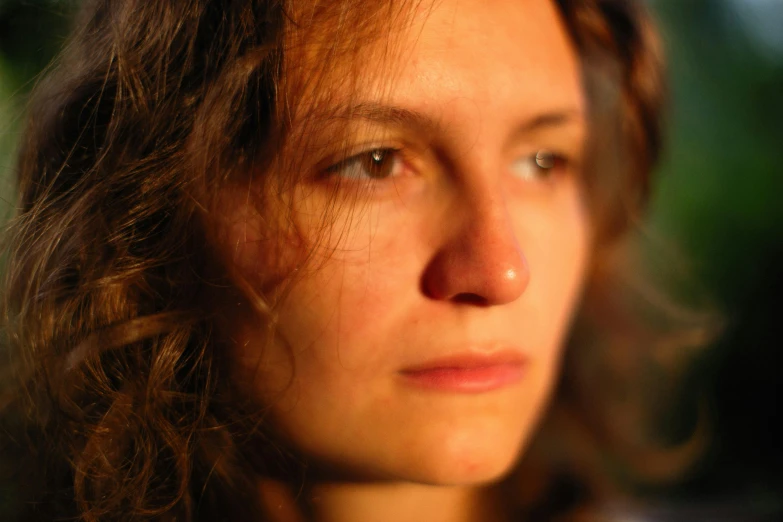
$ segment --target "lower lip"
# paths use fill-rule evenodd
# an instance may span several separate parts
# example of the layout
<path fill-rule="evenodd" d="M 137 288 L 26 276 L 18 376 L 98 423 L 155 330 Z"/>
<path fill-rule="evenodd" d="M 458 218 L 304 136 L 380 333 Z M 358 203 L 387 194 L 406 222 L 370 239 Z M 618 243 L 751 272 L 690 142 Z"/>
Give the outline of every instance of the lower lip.
<path fill-rule="evenodd" d="M 521 363 L 504 363 L 492 365 L 471 367 L 448 367 L 402 372 L 403 377 L 411 384 L 421 388 L 436 390 L 467 393 L 481 393 L 495 390 L 509 386 L 521 380 L 524 373 L 525 365 Z"/>

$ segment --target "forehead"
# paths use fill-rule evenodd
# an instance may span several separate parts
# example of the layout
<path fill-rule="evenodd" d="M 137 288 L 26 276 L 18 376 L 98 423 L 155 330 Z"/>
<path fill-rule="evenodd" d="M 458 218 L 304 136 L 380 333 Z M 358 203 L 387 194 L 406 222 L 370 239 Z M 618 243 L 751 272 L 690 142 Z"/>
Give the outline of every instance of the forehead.
<path fill-rule="evenodd" d="M 454 107 L 475 105 L 483 111 L 499 110 L 515 118 L 532 118 L 538 113 L 565 108 L 584 109 L 578 62 L 569 35 L 552 0 L 425 0 L 416 2 L 392 2 L 334 3 L 330 9 L 300 11 L 299 15 L 304 22 L 290 32 L 285 62 L 288 81 L 289 108 L 295 107 L 294 118 L 353 103 L 371 102 L 402 107 L 424 113 L 449 111 Z"/>

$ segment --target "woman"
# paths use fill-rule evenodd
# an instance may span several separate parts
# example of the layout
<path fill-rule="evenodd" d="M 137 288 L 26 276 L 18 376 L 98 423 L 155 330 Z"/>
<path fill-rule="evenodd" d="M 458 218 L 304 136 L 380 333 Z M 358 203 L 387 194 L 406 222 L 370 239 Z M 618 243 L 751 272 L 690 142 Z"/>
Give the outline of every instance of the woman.
<path fill-rule="evenodd" d="M 8 241 L 5 330 L 22 388 L 11 392 L 5 416 L 13 452 L 38 459 L 13 470 L 27 499 L 16 507 L 24 521 L 74 516 L 81 520 L 510 520 L 523 514 L 516 478 L 537 467 L 520 460 L 556 383 L 565 340 L 579 302 L 597 320 L 611 315 L 584 286 L 603 288 L 607 255 L 642 210 L 658 145 L 660 67 L 652 33 L 635 5 L 618 0 L 503 2 L 452 0 L 411 2 L 143 1 L 88 2 L 57 68 L 37 90 L 19 158 L 20 208 Z M 579 383 L 564 375 L 559 402 Z"/>

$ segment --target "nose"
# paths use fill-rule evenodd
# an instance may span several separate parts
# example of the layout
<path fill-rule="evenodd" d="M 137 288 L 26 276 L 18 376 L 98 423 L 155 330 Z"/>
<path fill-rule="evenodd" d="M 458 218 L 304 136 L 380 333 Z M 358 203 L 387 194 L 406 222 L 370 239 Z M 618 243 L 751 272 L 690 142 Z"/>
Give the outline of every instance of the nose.
<path fill-rule="evenodd" d="M 499 195 L 464 205 L 453 214 L 459 214 L 456 230 L 436 251 L 425 269 L 422 281 L 422 290 L 429 298 L 488 306 L 509 303 L 520 297 L 527 287 L 530 277 L 527 261 L 517 241 L 504 198 Z"/>

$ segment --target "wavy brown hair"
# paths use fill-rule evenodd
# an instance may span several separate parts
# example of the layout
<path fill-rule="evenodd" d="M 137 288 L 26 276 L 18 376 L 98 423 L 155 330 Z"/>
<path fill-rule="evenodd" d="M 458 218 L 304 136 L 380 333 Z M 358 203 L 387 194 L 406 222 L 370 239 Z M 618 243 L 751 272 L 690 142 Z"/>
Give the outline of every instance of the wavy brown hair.
<path fill-rule="evenodd" d="M 76 22 L 74 33 L 54 67 L 35 90 L 18 158 L 18 210 L 5 239 L 4 353 L 14 374 L 4 381 L 3 421 L 5 454 L 23 457 L 21 465 L 4 456 L 20 501 L 15 508 L 20 520 L 78 519 L 88 522 L 150 519 L 163 521 L 265 520 L 253 488 L 259 475 L 298 481 L 303 466 L 266 437 L 263 420 L 231 388 L 209 304 L 215 286 L 241 283 L 221 276 L 207 247 L 212 198 L 222 184 L 250 175 L 262 181 L 286 139 L 286 44 L 302 26 L 283 0 L 181 0 L 169 2 L 93 0 L 86 2 Z M 585 84 L 591 104 L 593 135 L 613 147 L 595 147 L 587 184 L 596 235 L 596 265 L 585 303 L 590 324 L 626 325 L 602 301 L 615 273 L 608 276 L 604 256 L 639 220 L 650 191 L 650 172 L 658 155 L 663 88 L 660 52 L 653 29 L 638 4 L 622 0 L 557 0 L 557 4 L 582 59 Z M 362 34 L 383 34 L 369 10 L 401 11 L 400 5 L 345 0 L 313 4 L 311 24 L 334 24 L 344 42 L 359 46 Z M 555 411 L 600 435 L 590 440 L 611 441 L 585 398 L 594 397 L 578 359 L 567 358 Z M 533 457 L 524 459 L 518 474 L 544 469 Z M 535 501 L 547 496 L 539 482 L 525 480 Z M 588 486 L 595 472 L 581 473 Z"/>

